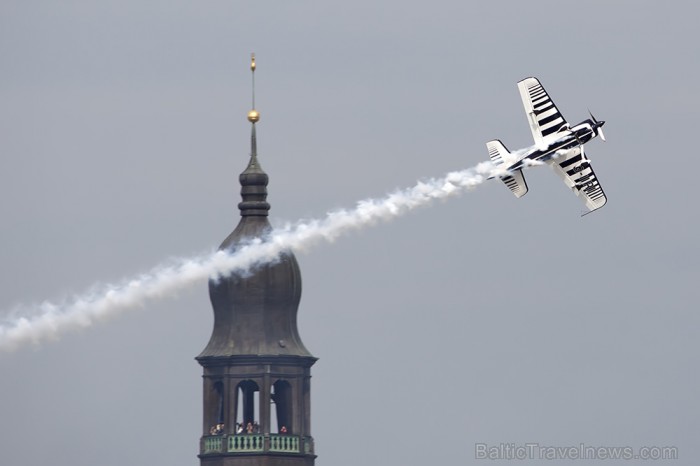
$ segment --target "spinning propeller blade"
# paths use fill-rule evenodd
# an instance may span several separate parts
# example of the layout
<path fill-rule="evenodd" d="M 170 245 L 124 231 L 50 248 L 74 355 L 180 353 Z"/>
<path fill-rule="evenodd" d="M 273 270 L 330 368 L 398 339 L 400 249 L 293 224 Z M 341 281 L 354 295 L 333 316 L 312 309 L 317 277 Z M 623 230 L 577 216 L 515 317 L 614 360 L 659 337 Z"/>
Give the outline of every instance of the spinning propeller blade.
<path fill-rule="evenodd" d="M 589 109 L 589 114 L 594 123 L 597 126 L 596 130 L 602 141 L 606 141 L 602 128 L 604 121 L 600 122 L 597 120 Z"/>

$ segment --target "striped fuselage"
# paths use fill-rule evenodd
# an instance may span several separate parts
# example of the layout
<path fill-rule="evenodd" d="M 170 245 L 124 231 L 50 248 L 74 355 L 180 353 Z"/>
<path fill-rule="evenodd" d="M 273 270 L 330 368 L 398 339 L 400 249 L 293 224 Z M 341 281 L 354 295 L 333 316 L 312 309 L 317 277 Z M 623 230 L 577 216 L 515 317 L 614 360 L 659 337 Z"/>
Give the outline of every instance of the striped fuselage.
<path fill-rule="evenodd" d="M 546 162 L 554 158 L 561 156 L 566 151 L 575 147 L 583 145 L 598 135 L 595 129 L 596 124 L 592 120 L 588 119 L 575 126 L 572 128 L 559 131 L 560 136 L 553 138 L 548 142 L 546 147 L 540 147 L 534 146 L 529 150 L 523 154 L 512 164 L 506 169 L 509 171 L 517 170 L 526 166 L 531 162 Z"/>

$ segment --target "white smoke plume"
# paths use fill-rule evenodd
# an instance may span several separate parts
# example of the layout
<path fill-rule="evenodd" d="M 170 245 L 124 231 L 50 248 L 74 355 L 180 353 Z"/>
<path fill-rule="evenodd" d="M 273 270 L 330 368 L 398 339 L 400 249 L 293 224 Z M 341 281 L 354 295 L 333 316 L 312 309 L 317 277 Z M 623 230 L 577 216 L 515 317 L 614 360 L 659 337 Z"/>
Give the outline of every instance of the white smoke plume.
<path fill-rule="evenodd" d="M 86 293 L 65 304 L 43 303 L 38 306 L 38 314 L 16 318 L 0 327 L 0 349 L 10 350 L 27 343 L 39 343 L 48 339 L 54 339 L 67 330 L 90 326 L 96 321 L 114 313 L 141 305 L 147 300 L 169 295 L 186 286 L 203 281 L 210 277 L 219 277 L 234 274 L 244 274 L 257 265 L 273 261 L 285 250 L 306 248 L 319 241 L 332 242 L 340 235 L 352 230 L 397 217 L 415 208 L 426 205 L 437 199 L 444 199 L 479 185 L 492 176 L 503 174 L 501 169 L 497 168 L 490 162 L 484 162 L 472 168 L 449 173 L 442 178 L 419 182 L 415 186 L 392 193 L 381 199 L 361 200 L 353 210 L 341 210 L 330 212 L 325 218 L 287 225 L 272 231 L 268 237 L 255 239 L 231 253 L 221 251 L 208 255 L 182 260 L 174 266 L 156 268 L 129 281 L 116 285 L 109 285 L 96 292 Z"/>

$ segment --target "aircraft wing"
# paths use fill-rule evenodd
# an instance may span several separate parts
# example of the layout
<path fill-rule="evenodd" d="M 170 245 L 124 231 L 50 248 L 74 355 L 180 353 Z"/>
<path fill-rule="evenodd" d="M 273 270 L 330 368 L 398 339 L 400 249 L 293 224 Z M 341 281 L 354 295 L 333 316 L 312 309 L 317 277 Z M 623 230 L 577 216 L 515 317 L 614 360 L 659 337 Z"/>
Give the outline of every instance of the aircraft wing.
<path fill-rule="evenodd" d="M 577 196 L 582 199 L 589 211 L 589 213 L 602 207 L 606 204 L 607 198 L 591 166 L 590 161 L 585 155 L 580 146 L 566 152 L 564 156 L 551 159 L 547 162 L 562 179 L 567 186 L 572 189 Z"/>
<path fill-rule="evenodd" d="M 568 128 L 568 124 L 536 77 L 530 77 L 518 82 L 518 86 L 532 134 L 536 145 L 540 146 L 549 136 L 554 134 L 564 127 Z"/>

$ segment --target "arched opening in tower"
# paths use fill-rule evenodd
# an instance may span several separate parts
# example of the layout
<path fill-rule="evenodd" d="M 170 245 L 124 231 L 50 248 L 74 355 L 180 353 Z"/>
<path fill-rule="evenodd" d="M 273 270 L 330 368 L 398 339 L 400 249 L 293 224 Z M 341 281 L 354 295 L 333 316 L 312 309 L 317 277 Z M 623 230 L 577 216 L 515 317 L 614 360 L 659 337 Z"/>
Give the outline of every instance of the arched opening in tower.
<path fill-rule="evenodd" d="M 251 380 L 244 380 L 237 385 L 237 395 L 238 403 L 236 413 L 236 421 L 241 430 L 239 433 L 259 433 L 259 387 L 257 383 Z"/>
<path fill-rule="evenodd" d="M 275 411 L 277 423 L 277 432 L 283 434 L 292 432 L 292 427 L 291 423 L 293 418 L 292 415 L 292 389 L 290 383 L 284 380 L 277 380 L 272 387 L 271 401 L 275 403 Z"/>

